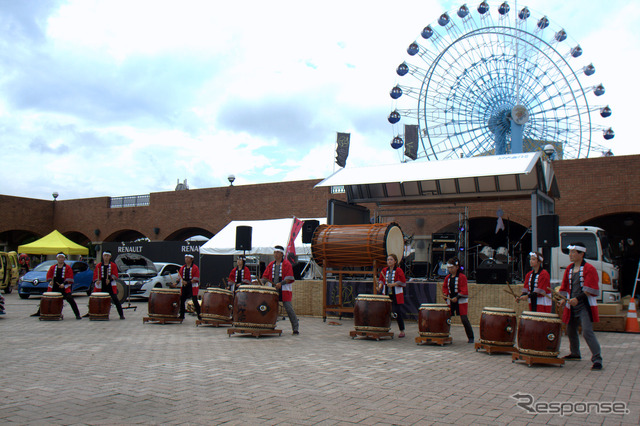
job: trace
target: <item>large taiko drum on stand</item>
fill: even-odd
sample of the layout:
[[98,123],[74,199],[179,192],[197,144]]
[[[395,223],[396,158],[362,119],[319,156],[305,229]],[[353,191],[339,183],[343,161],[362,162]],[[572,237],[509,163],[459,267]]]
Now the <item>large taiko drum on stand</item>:
[[559,353],[562,322],[556,314],[526,311],[524,311],[520,317],[517,335],[517,347],[518,352],[528,355],[546,357],[557,357]]
[[404,240],[402,232],[397,223],[384,223],[382,224],[356,225],[321,225],[317,227],[312,238],[312,254],[315,261],[318,265],[345,266],[371,266],[375,260],[383,266],[389,254],[395,254],[399,261],[403,259],[404,249]]
[[506,308],[492,307],[486,307],[482,310],[480,324],[480,343],[499,346],[512,347],[515,343],[517,324],[517,318],[515,310]]
[[449,305],[445,304],[421,304],[419,310],[418,322],[419,328],[419,335],[422,337],[449,337],[451,320],[451,311]]
[[89,302],[89,314],[90,320],[108,320],[111,306],[111,297],[109,293],[103,292],[95,292],[90,295]]
[[271,287],[256,285],[241,285],[236,292],[233,305],[233,327],[240,328],[263,329],[275,329],[278,313],[278,293],[276,289]]
[[63,299],[62,293],[58,292],[44,292],[40,300],[40,319],[47,320],[62,319]]
[[202,319],[219,321],[224,322],[232,322],[234,296],[232,291],[219,288],[208,288],[203,292],[201,307],[201,315]]
[[173,319],[179,316],[180,299],[181,289],[163,288],[151,289],[148,306],[149,317],[153,319],[160,318],[169,319]]
[[392,302],[389,296],[385,295],[361,294],[355,298],[354,311],[354,325],[356,331],[367,332],[389,332],[391,324],[391,318]]

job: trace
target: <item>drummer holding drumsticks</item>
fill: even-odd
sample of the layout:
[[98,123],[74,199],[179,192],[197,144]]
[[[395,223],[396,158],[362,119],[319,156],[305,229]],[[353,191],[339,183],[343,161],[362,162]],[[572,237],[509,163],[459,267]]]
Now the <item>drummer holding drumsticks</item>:
[[232,270],[227,281],[229,290],[233,291],[235,293],[240,285],[245,284],[251,284],[251,274],[249,268],[245,264],[246,260],[244,256],[239,256],[237,260],[236,267],[232,269]]
[[299,335],[299,323],[292,304],[292,284],[294,281],[293,269],[291,263],[284,258],[284,248],[277,244],[274,248],[274,260],[266,268],[261,279],[262,284],[269,284],[274,286],[280,294],[280,298],[286,311],[292,325],[293,335]]
[[114,305],[115,305],[121,320],[125,320],[122,307],[117,296],[118,291],[116,286],[118,275],[118,270],[116,264],[111,261],[112,254],[105,250],[102,254],[102,262],[95,267],[93,276],[94,286],[94,292],[105,292],[109,294]]
[[446,301],[450,307],[452,316],[458,314],[464,327],[469,343],[474,343],[474,337],[473,330],[467,316],[468,308],[468,286],[466,276],[460,270],[460,263],[458,257],[453,257],[447,261],[447,268],[449,273],[445,278],[443,284],[443,294]]
[[397,321],[400,332],[398,336],[400,338],[405,337],[404,329],[405,329],[402,311],[402,306],[404,303],[404,288],[406,285],[406,278],[403,271],[398,265],[398,259],[396,255],[392,253],[387,258],[387,267],[383,268],[380,274],[377,291],[383,294],[389,295],[392,301],[392,309]]
[[515,299],[518,302],[522,300],[529,299],[529,310],[535,312],[540,312],[551,313],[552,300],[550,284],[550,276],[548,272],[542,268],[543,262],[543,258],[541,254],[537,252],[529,252],[531,270],[526,274],[522,295]]
[[190,252],[185,255],[185,265],[182,266],[179,271],[179,281],[174,287],[180,286],[181,290],[180,304],[180,319],[184,319],[186,310],[185,304],[187,299],[191,297],[198,319],[201,319],[201,311],[197,296],[199,288],[200,274],[198,266],[193,263],[194,257]]
[[597,298],[599,294],[599,277],[596,268],[585,261],[586,245],[581,242],[577,242],[568,246],[570,263],[565,271],[559,293],[564,299],[560,302],[563,307],[562,320],[567,326],[567,333],[570,344],[570,353],[562,358],[577,360],[581,359],[578,326],[582,326],[582,334],[592,354],[592,370],[602,370],[602,361],[601,348],[593,329],[593,322],[599,322],[599,315],[597,303]]

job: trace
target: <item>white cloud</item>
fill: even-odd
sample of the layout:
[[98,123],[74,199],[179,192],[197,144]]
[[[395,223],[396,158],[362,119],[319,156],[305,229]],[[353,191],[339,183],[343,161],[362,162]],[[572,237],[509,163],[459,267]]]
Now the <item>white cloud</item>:
[[[351,132],[351,147],[347,167],[398,162],[402,154],[389,148],[394,129],[385,120],[392,104],[388,94],[396,79],[395,68],[405,59],[407,46],[444,11],[458,8],[463,2],[428,2],[415,0],[400,3],[331,0],[315,4],[291,0],[227,2],[192,0],[177,1],[74,0],[57,4],[6,2],[0,4],[0,79],[0,120],[5,166],[0,171],[3,194],[49,199],[52,192],[58,190],[61,199],[139,194],[174,189],[176,178],[187,179],[192,188],[228,185],[227,176],[234,173],[237,185],[292,179],[324,178],[338,167],[334,165],[335,136],[338,131]],[[612,0],[604,6],[594,2],[537,0],[531,8],[546,14],[583,45],[586,60],[593,61],[607,90],[605,101],[614,109],[611,121],[617,135],[612,149],[616,154],[640,152],[635,143],[632,114],[638,90],[635,80],[635,59],[638,55],[639,36],[634,32],[640,9],[635,2]]]

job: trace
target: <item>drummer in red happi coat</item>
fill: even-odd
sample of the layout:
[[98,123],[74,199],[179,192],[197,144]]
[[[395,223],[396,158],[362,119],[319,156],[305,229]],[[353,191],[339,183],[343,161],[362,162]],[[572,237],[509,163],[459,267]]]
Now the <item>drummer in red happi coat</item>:
[[112,254],[105,250],[102,254],[102,262],[95,267],[93,277],[93,292],[105,292],[109,294],[114,305],[115,305],[121,320],[125,320],[122,307],[117,296],[118,291],[117,287],[118,269],[115,263],[111,261]]
[[445,278],[443,284],[443,294],[447,303],[450,307],[452,316],[459,315],[469,342],[474,343],[474,337],[473,330],[467,316],[468,312],[468,285],[466,276],[460,270],[460,262],[457,257],[453,257],[447,261],[447,268],[449,273]]
[[243,284],[251,284],[251,274],[249,268],[245,264],[246,260],[244,256],[239,256],[236,263],[236,267],[232,269],[232,270],[227,281],[228,283],[228,289],[234,292],[237,291],[239,286]]
[[387,258],[387,267],[383,268],[380,274],[377,291],[383,294],[389,295],[392,301],[392,309],[393,313],[396,318],[400,332],[398,337],[405,337],[404,328],[405,330],[402,308],[404,304],[404,289],[406,286],[406,278],[403,271],[398,265],[398,257],[394,254],[390,254]]
[[[74,282],[74,274],[72,268],[66,262],[66,255],[61,252],[56,255],[57,262],[50,267],[47,272],[46,277],[48,284],[47,292],[57,292],[61,293],[63,298],[68,302],[78,320],[83,319],[80,315],[79,310],[72,294],[72,286]],[[40,316],[40,307],[38,311],[30,316]]]
[[522,295],[515,300],[518,302],[525,299],[529,299],[529,310],[535,312],[540,312],[551,313],[552,301],[550,282],[550,276],[548,272],[543,269],[543,257],[538,251],[529,253],[530,260],[529,260],[532,270],[528,272],[525,278]]
[[201,311],[197,296],[198,296],[200,279],[200,274],[198,266],[193,263],[195,257],[188,252],[185,256],[185,263],[179,270],[179,281],[178,285],[181,289],[181,295],[180,299],[181,303],[180,308],[180,318],[184,320],[186,309],[186,300],[191,297],[198,319],[201,319]]

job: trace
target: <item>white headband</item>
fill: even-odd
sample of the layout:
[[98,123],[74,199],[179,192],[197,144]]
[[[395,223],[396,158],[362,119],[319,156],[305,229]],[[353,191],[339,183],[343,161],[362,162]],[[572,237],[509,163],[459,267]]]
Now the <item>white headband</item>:
[[190,253],[188,253],[184,255],[186,256],[184,257],[189,257],[194,258],[194,255]]
[[530,257],[534,257],[541,261],[543,261],[543,257],[534,252],[530,252],[529,255]]
[[284,250],[283,249],[275,248],[274,247],[274,252],[279,252],[284,254]]
[[569,250],[576,250],[584,253],[585,251],[586,253],[586,248],[582,246],[578,245],[568,245],[567,248]]
[[111,252],[107,251],[105,251],[104,250],[103,255],[108,254],[106,255],[111,255]]

